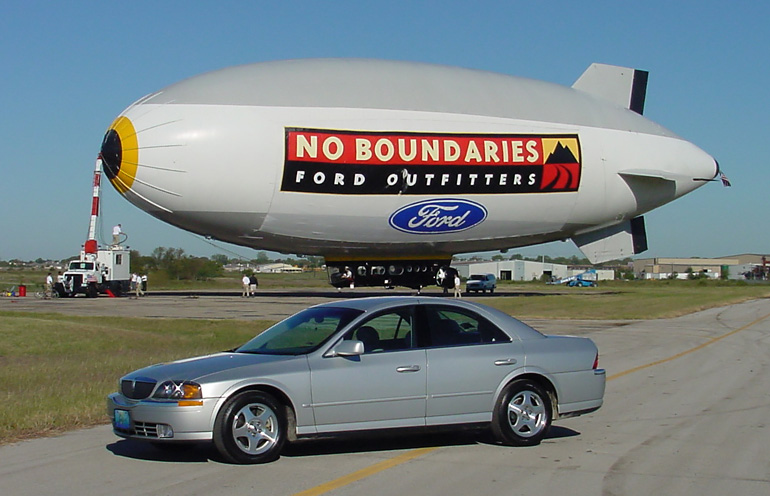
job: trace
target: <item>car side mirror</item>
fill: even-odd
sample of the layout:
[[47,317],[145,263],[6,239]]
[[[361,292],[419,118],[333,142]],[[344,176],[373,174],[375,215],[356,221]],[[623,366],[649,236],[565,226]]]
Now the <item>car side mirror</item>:
[[358,340],[342,340],[333,350],[334,356],[359,356],[363,354],[365,350],[363,342]]

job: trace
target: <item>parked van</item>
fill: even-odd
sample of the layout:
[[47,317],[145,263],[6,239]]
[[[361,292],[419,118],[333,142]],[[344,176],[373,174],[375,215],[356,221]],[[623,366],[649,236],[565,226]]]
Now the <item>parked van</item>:
[[487,291],[493,293],[496,287],[496,277],[492,274],[473,274],[468,279],[466,283],[466,292],[476,292],[480,291],[485,293]]

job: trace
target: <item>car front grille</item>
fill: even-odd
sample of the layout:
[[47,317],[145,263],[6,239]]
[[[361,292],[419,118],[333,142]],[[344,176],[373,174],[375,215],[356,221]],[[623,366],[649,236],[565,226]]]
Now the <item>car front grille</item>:
[[159,424],[138,421],[134,421],[130,429],[119,429],[113,425],[116,432],[120,432],[128,435],[155,439],[159,438],[157,426]]
[[148,398],[152,392],[156,384],[156,381],[122,380],[121,385],[121,392],[125,397],[138,400]]
[[158,438],[157,424],[144,422],[135,421],[133,425],[133,435],[138,436],[149,438]]

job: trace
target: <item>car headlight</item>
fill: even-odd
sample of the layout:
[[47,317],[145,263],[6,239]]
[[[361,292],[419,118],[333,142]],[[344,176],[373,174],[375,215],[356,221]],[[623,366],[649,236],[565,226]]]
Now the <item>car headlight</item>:
[[159,386],[156,390],[152,398],[159,399],[183,400],[198,399],[202,399],[202,390],[200,385],[196,383],[188,381],[166,381]]

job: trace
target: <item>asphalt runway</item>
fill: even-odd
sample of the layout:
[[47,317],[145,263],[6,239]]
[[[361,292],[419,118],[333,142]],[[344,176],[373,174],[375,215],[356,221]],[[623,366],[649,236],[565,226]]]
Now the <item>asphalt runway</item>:
[[[278,461],[262,466],[234,466],[220,462],[212,448],[200,447],[173,453],[159,452],[150,446],[116,438],[107,425],[50,438],[28,441],[0,448],[0,495],[116,494],[216,495],[402,495],[521,494],[620,495],[674,494],[679,495],[770,495],[770,399],[766,391],[770,380],[770,299],[763,299],[664,320],[628,322],[533,322],[545,332],[586,334],[598,344],[601,354],[600,364],[609,373],[604,407],[591,415],[558,421],[540,447],[514,448],[492,444],[487,436],[464,432],[422,435],[320,440],[293,444]],[[160,316],[188,312],[188,317],[215,318],[222,313],[237,318],[266,318],[314,303],[312,296],[295,297],[278,295],[246,299],[230,296],[198,297],[166,296],[135,301],[99,299],[90,308],[94,315],[131,307],[133,315]],[[2,309],[58,311],[60,303],[86,305],[85,301],[0,303]]]

